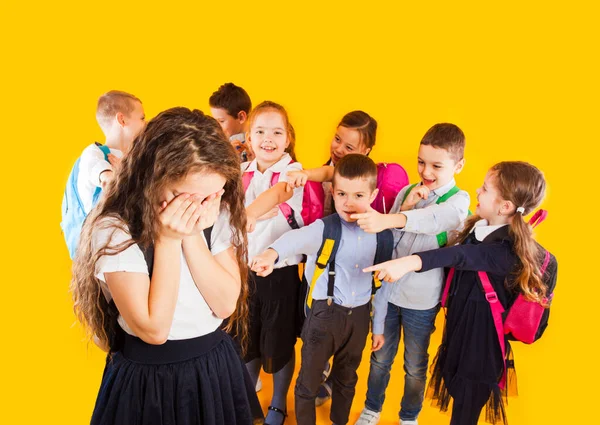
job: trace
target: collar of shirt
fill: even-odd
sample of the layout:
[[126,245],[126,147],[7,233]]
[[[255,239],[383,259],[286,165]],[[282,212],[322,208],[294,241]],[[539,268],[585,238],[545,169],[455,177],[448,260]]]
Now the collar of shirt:
[[[435,196],[440,197],[444,195],[448,192],[455,186],[456,186],[456,183],[454,178],[452,178],[448,183],[432,191],[431,191]],[[422,186],[422,181],[421,184]]]
[[[285,170],[292,160],[289,154],[285,153],[280,160],[267,169],[265,172],[270,171],[273,173],[281,173]],[[255,158],[253,161],[249,163],[247,167],[242,170],[249,172],[258,172],[257,161]]]
[[483,219],[475,223],[473,230],[475,232],[475,236],[478,241],[482,241],[488,236],[495,231],[502,227],[507,226],[507,224],[495,225],[489,225],[487,220]]
[[242,132],[242,133],[235,134],[230,137],[229,140],[231,142],[236,141],[245,142],[245,133]]

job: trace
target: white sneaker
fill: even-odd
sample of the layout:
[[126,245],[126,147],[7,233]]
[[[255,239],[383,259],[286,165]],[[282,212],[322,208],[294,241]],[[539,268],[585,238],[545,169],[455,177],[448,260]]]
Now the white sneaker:
[[400,425],[418,425],[418,421],[416,419],[414,420],[400,420]]
[[260,392],[262,389],[262,381],[259,376],[256,385],[255,390],[256,392]]
[[355,425],[375,425],[379,422],[380,414],[379,412],[375,412],[371,411],[366,408],[364,408],[359,418],[355,423]]

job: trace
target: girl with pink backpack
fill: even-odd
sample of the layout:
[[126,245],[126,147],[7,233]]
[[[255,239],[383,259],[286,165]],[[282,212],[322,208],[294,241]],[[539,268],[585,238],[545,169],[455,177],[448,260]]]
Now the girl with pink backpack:
[[[286,174],[293,170],[302,170],[301,164],[295,161],[294,145],[295,141],[294,132],[285,109],[277,103],[265,101],[254,108],[249,117],[249,132],[246,138],[255,155],[255,160],[241,164],[248,228],[248,258],[252,258],[263,252],[282,235],[292,229],[301,227],[322,216],[322,210],[312,209],[316,205],[322,205],[323,197],[321,186],[317,185],[321,192],[320,202],[307,199],[308,192],[305,188],[289,189]],[[264,278],[250,271],[248,284],[250,288],[248,342],[244,360],[254,385],[258,379],[261,366],[266,373],[273,374],[273,396],[269,405],[265,423],[271,425],[281,425],[287,415],[286,398],[293,375],[295,362],[295,346],[299,316],[298,310],[300,282],[298,266],[303,256],[294,256],[282,260],[272,274]]]
[[[288,173],[290,187],[294,188],[305,185],[309,182],[322,182],[325,195],[324,214],[326,216],[334,212],[331,191],[331,182],[333,175],[333,166],[344,156],[351,153],[369,155],[374,146],[376,141],[377,123],[375,119],[365,112],[358,110],[347,113],[338,124],[330,146],[330,158],[323,167]],[[376,210],[384,214],[390,210],[399,191],[409,184],[407,172],[397,163],[379,163],[377,184],[378,194],[371,206]]]
[[464,230],[455,238],[458,245],[415,254],[366,268],[364,272],[378,272],[378,278],[392,283],[410,271],[425,271],[441,267],[450,267],[442,302],[447,308],[446,321],[442,343],[431,368],[432,374],[427,395],[445,412],[453,400],[451,425],[476,425],[482,409],[486,406],[486,421],[508,423],[503,400],[508,393],[516,395],[516,379],[509,339],[531,343],[540,337],[547,325],[549,306],[556,283],[557,271],[557,260],[533,239],[532,230],[546,215],[542,209],[528,223],[522,219],[541,203],[545,192],[545,179],[538,169],[526,162],[501,162],[490,169],[481,188],[477,192],[478,203],[475,215],[466,220]]

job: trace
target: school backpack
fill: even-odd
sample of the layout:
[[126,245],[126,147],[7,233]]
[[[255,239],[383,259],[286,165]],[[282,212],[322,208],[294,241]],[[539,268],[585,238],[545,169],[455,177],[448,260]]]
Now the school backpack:
[[377,195],[371,206],[374,209],[383,214],[387,214],[391,209],[400,190],[409,184],[408,174],[403,167],[396,163],[387,163],[383,162],[377,164],[377,187],[379,190]]
[[[62,202],[62,215],[61,226],[65,239],[71,260],[74,259],[79,241],[80,235],[84,221],[87,215],[84,210],[83,204],[80,198],[77,187],[79,172],[80,158],[78,158],[74,165],[68,178]],[[103,152],[105,160],[108,161],[108,156],[111,150],[106,146],[96,142],[96,146]],[[101,187],[97,187],[93,195],[92,205],[95,206],[99,200],[102,189]]]
[[[440,204],[446,201],[451,197],[458,193],[461,190],[457,186],[453,186],[448,192],[441,196],[436,200],[436,204]],[[437,233],[436,237],[440,248],[445,246],[448,241],[448,237],[447,232],[442,232],[438,234]],[[406,200],[412,189],[420,183],[416,183],[411,185],[410,185],[404,194],[403,198],[402,203]],[[471,215],[471,212],[469,211],[468,215]]]
[[[342,228],[341,220],[338,214],[334,213],[322,219],[324,225],[322,243],[317,254],[316,265],[310,287],[309,288],[305,275],[303,275],[301,293],[306,295],[299,297],[303,304],[301,310],[306,317],[312,305],[312,294],[315,286],[318,279],[329,265],[328,278],[327,301],[330,306],[333,301],[335,279],[335,258],[341,240]],[[391,260],[394,244],[393,234],[391,230],[387,229],[377,234],[377,246],[373,264],[377,264]],[[375,277],[373,272],[372,291],[374,295],[381,285],[380,280]]]
[[[318,219],[323,217],[325,198],[324,191],[321,183],[309,181],[304,187],[303,196],[301,217],[305,226],[310,224]],[[296,230],[300,227],[296,219],[293,209],[287,203],[283,203],[278,206],[291,228]],[[253,171],[244,171],[242,178],[244,190],[245,192],[249,186],[254,173]],[[270,188],[279,182],[280,173],[273,173],[271,179]],[[291,160],[290,164],[295,161]]]
[[[512,340],[517,340],[530,345],[541,337],[548,325],[550,311],[549,307],[552,301],[556,284],[556,271],[557,265],[556,258],[548,251],[544,249],[541,245],[537,244],[539,250],[544,253],[544,258],[540,266],[540,273],[542,277],[542,283],[546,286],[548,295],[543,300],[546,307],[537,302],[527,300],[522,294],[518,295],[515,301],[506,313],[499,300],[486,272],[478,271],[478,276],[490,308],[494,321],[496,332],[503,358],[506,356],[505,335]],[[535,227],[547,218],[547,210],[538,210],[530,219],[529,224]],[[448,274],[441,302],[444,308],[446,304],[448,293],[455,269],[451,268]],[[506,381],[506,366],[499,385],[504,388]],[[552,269],[547,268],[552,264]]]

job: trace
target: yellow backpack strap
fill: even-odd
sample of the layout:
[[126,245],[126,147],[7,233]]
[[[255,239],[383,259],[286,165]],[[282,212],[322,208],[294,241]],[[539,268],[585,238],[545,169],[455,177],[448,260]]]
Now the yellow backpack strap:
[[338,214],[333,214],[322,219],[324,223],[323,236],[323,242],[317,254],[316,266],[308,293],[306,299],[306,305],[311,309],[314,289],[319,278],[329,264],[327,296],[329,306],[333,301],[333,293],[335,277],[335,257],[341,236],[341,220]]
[[330,257],[335,245],[335,240],[331,239],[326,239],[323,244],[321,248],[321,252],[317,259],[316,266],[308,294],[306,302],[309,308],[313,307],[312,306],[312,294],[315,287],[317,281],[324,271],[329,261]]

